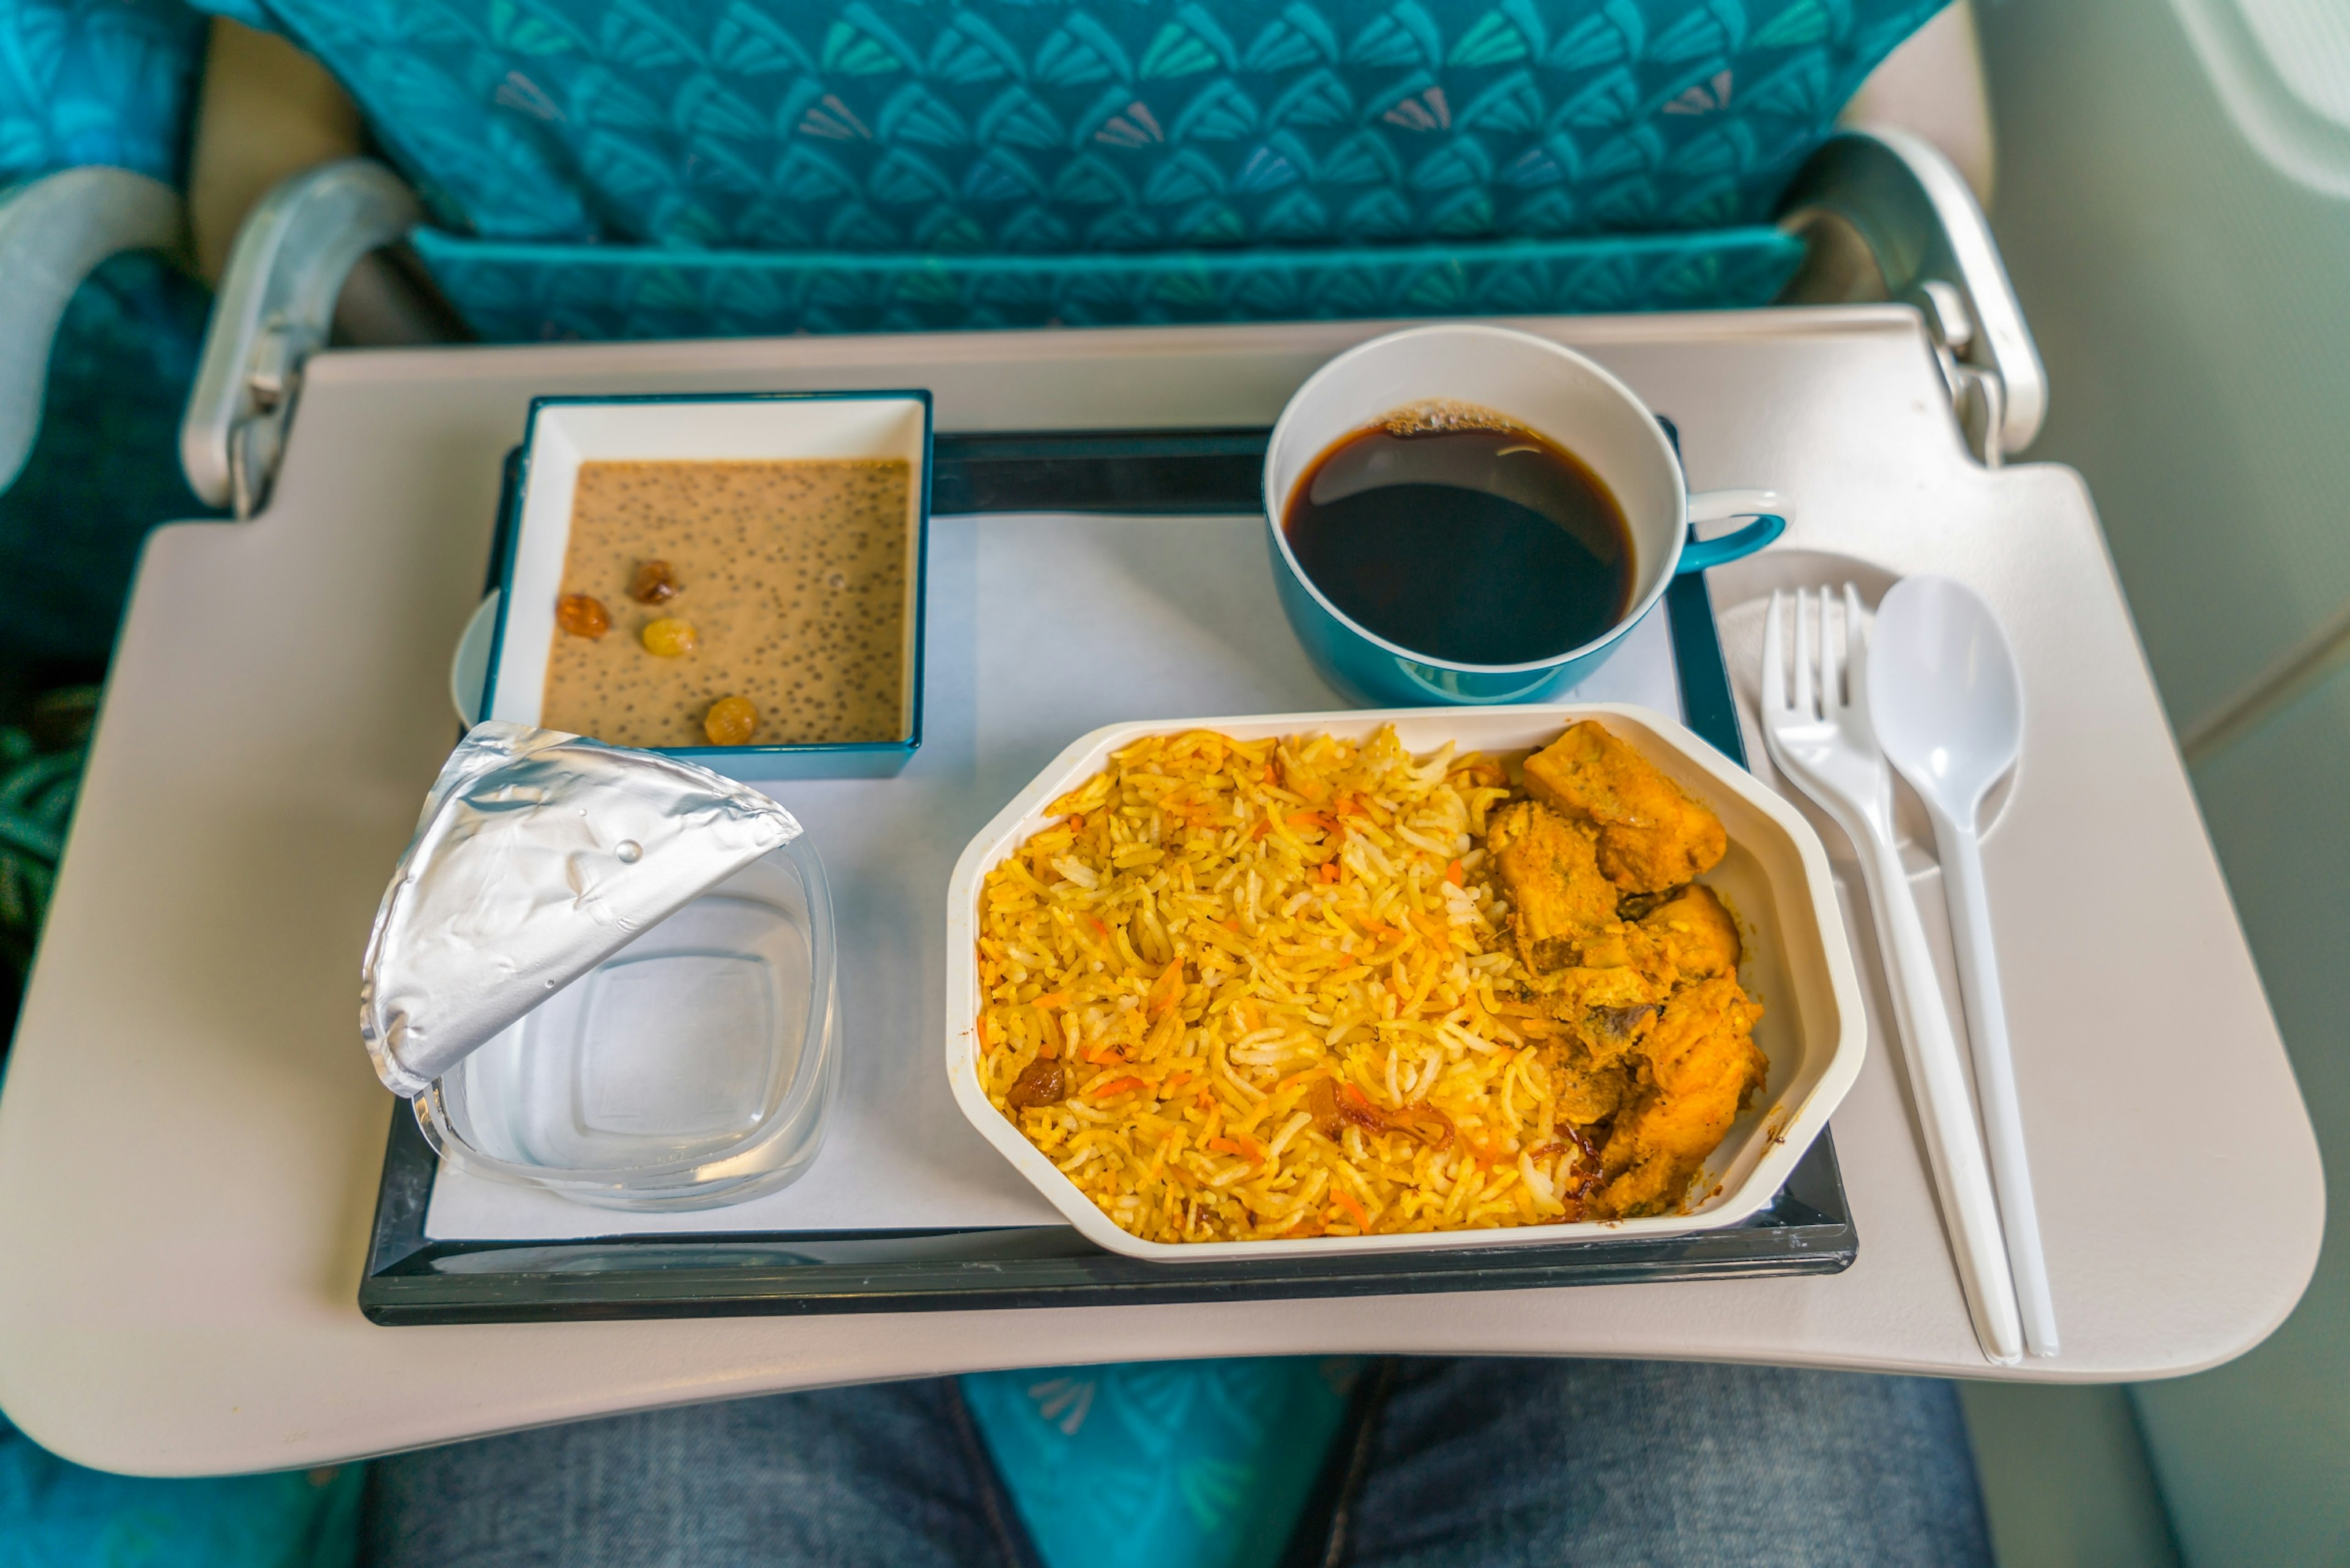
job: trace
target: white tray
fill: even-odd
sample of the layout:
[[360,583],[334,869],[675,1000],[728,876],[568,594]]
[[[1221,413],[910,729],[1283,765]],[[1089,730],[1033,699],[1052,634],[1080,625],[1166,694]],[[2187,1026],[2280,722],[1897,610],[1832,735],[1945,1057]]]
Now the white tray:
[[[1345,706],[1309,667],[1275,600],[1260,517],[1156,519],[1003,514],[935,519],[931,535],[923,747],[898,778],[762,784],[806,822],[834,886],[839,928],[845,1078],[835,1120],[816,1166],[789,1189],[733,1208],[679,1214],[621,1215],[442,1168],[424,1224],[432,1240],[552,1240],[645,1233],[863,1231],[1065,1224],[1064,1217],[971,1127],[955,1105],[940,1065],[948,885],[955,859],[972,836],[1073,739],[1107,723],[1207,713],[1308,711]],[[1679,690],[1661,605],[1573,698],[1679,711]]]

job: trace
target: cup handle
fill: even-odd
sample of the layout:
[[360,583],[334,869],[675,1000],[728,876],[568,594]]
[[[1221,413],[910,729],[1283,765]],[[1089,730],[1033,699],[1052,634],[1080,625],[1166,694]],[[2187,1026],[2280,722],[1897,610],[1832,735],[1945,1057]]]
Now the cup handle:
[[1688,497],[1687,516],[1691,524],[1744,516],[1754,519],[1748,525],[1719,538],[1688,541],[1681,553],[1677,576],[1700,571],[1746,557],[1775,541],[1786,529],[1793,508],[1783,497],[1769,490],[1743,489],[1694,493]]

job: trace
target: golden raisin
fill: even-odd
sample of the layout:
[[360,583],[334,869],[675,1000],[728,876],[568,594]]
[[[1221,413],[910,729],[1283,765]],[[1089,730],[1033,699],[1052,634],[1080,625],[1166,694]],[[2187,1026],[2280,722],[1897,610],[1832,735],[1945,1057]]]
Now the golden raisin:
[[671,565],[664,559],[650,559],[638,564],[629,589],[629,597],[640,603],[650,605],[664,603],[677,595],[680,589]]
[[595,597],[583,594],[569,594],[559,598],[556,612],[557,622],[563,630],[572,635],[591,639],[601,639],[610,628],[610,618],[605,605]]
[[690,623],[672,618],[661,618],[648,623],[640,633],[642,644],[648,651],[657,656],[670,658],[692,652],[698,647],[698,638]]
[[703,722],[704,732],[712,745],[735,746],[746,744],[754,733],[758,723],[757,708],[748,700],[739,696],[730,696],[714,702],[707,711]]

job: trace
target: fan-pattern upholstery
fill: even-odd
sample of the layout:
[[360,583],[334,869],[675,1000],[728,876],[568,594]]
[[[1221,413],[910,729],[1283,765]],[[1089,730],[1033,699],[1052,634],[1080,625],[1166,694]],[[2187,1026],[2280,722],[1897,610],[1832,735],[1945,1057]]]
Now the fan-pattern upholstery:
[[125,168],[170,182],[177,181],[184,156],[186,119],[203,38],[204,19],[175,0],[0,0],[0,185],[74,166],[104,165]]
[[339,75],[434,215],[419,249],[458,307],[488,337],[598,337],[1636,308],[1765,302],[1796,264],[1795,244],[1764,225],[1778,193],[1866,72],[1942,0],[232,0],[244,16],[286,31]]

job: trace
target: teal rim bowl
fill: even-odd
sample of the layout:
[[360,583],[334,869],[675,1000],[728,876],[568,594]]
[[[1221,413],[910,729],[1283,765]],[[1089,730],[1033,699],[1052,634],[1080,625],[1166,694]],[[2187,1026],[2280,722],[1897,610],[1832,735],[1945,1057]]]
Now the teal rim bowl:
[[[1617,378],[1581,354],[1532,334],[1482,325],[1447,323],[1407,329],[1361,344],[1326,363],[1289,400],[1268,442],[1263,483],[1268,541],[1278,596],[1295,634],[1317,670],[1341,692],[1366,706],[1479,705],[1543,701],[1587,678],[1653,607],[1675,576],[1744,557],[1781,536],[1791,512],[1784,499],[1764,489],[1690,493],[1679,456],[1658,418]],[[1300,566],[1283,524],[1290,500],[1323,452],[1393,412],[1432,401],[1461,401],[1491,410],[1565,447],[1591,467],[1622,507],[1632,539],[1634,587],[1629,609],[1603,634],[1572,649],[1523,664],[1477,665],[1439,659],[1393,642],[1358,623],[1334,604]],[[1742,517],[1752,521],[1719,539],[1691,540],[1691,524]]]

